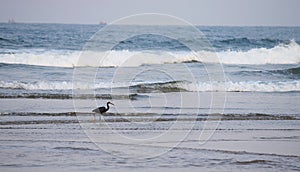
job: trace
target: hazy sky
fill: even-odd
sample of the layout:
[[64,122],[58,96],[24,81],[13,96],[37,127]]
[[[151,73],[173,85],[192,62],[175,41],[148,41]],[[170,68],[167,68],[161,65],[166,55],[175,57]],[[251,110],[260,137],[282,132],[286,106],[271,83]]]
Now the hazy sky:
[[122,17],[139,13],[163,13],[173,15],[181,18],[195,25],[274,25],[300,26],[300,0],[0,0],[0,22],[7,22],[9,18],[13,18],[18,22],[45,23],[72,23],[95,24],[102,20],[110,22]]

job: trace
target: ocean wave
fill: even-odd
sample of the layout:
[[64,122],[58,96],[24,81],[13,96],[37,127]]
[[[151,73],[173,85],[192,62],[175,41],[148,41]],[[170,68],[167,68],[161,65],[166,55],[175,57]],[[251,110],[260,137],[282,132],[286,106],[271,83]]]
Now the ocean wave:
[[71,81],[39,81],[33,82],[13,81],[4,82],[6,81],[0,81],[0,88],[6,89],[10,89],[31,90],[67,90],[80,89],[85,90],[102,89],[106,89],[122,87],[128,87],[130,83],[117,83],[105,82],[94,84],[95,83],[79,82],[74,83]]
[[274,70],[270,72],[272,72],[281,74],[285,75],[289,75],[292,76],[296,78],[300,78],[300,67],[296,67],[294,68],[285,69],[279,70]]
[[[287,92],[300,91],[300,81],[296,80],[291,81],[244,81],[234,82],[230,81],[224,82],[199,82],[193,83],[185,81],[174,81],[151,83],[138,83],[134,84],[118,83],[100,83],[96,84],[88,83],[77,83],[73,85],[73,83],[64,81],[62,82],[44,82],[44,81],[32,83],[18,82],[8,82],[0,81],[0,88],[5,89],[13,89],[36,90],[65,90],[80,89],[84,90],[103,89],[113,89],[124,88],[129,89],[131,93],[140,93],[171,92],[182,92],[180,91],[195,92],[199,91],[202,92],[263,92]],[[104,95],[100,96],[99,94],[99,98],[105,99],[106,98],[111,98]],[[37,95],[21,95],[24,96],[38,96],[42,97],[44,96],[39,94]],[[69,96],[61,96],[61,98],[69,98]],[[50,98],[52,97],[57,98],[57,95],[51,96],[50,94]],[[81,96],[85,97],[84,95]]]
[[248,51],[230,51],[230,50],[217,53],[219,58],[220,62],[224,64],[248,64],[252,65],[271,64],[299,64],[300,62],[300,45],[298,44],[293,40],[288,44],[281,44],[269,49],[265,48],[255,48]]
[[130,88],[131,92],[144,93],[162,92],[166,93],[169,92],[173,92],[188,91],[192,91],[194,90],[189,90],[185,88],[184,87],[185,84],[188,84],[188,82],[178,81],[168,81],[170,82],[152,83],[146,83],[133,85],[129,86],[129,90]]
[[[269,49],[265,48],[254,48],[248,51],[237,51],[231,50],[216,52],[216,53],[208,51],[189,52],[185,51],[181,52],[157,51],[159,52],[141,51],[115,50],[104,52],[88,51],[84,52],[78,51],[66,51],[52,50],[48,51],[36,50],[16,51],[0,53],[0,63],[14,64],[37,65],[44,66],[67,67],[83,66],[102,67],[135,66],[139,66],[147,64],[159,64],[174,63],[195,62],[212,63],[219,62],[225,64],[248,64],[252,65],[269,64],[300,64],[300,45],[293,40],[288,44],[281,44]],[[104,57],[106,54],[107,58],[103,62],[99,63],[99,57]],[[216,59],[216,54],[219,59]],[[79,58],[80,58],[80,62],[78,63]]]
[[[49,82],[43,81],[30,83],[26,82],[18,81],[14,81],[10,82],[0,81],[0,88],[9,89],[15,89],[34,90],[72,90],[73,88],[73,84],[74,83],[65,81],[59,82]],[[90,87],[86,86],[85,89],[87,89]],[[84,86],[83,84],[82,87]]]
[[0,63],[11,64],[19,64],[30,65],[43,66],[64,67],[72,67],[76,66],[76,64],[80,55],[80,51],[68,51],[48,50],[50,51],[42,50],[28,50],[10,51],[6,50],[6,51],[0,54]]
[[238,92],[285,92],[300,91],[300,81],[244,81],[236,82],[228,81],[224,83],[223,82],[205,83],[199,82],[194,84],[192,83],[183,83],[179,84],[181,88],[186,90],[193,91],[201,91],[205,92],[214,91]]
[[[86,90],[101,89],[122,88],[126,88],[131,87],[132,84],[128,83],[117,83],[105,82],[99,83],[93,84],[95,83],[79,82],[74,83],[71,81],[44,81],[32,82],[12,81],[4,82],[6,81],[0,81],[0,88],[5,89],[10,89],[31,90],[68,90],[79,89]],[[167,82],[158,82],[154,83],[148,82],[143,84],[148,85],[157,84],[161,85],[169,83]],[[139,82],[136,82],[134,85],[138,86],[143,83]]]
[[130,89],[135,91],[139,93],[164,92],[178,92],[183,91],[198,92],[196,91],[205,92],[285,92],[300,91],[300,81],[246,81],[234,82],[230,81],[224,82],[210,82],[212,83],[204,82],[199,82],[195,83],[180,81],[174,82],[159,83],[145,84],[141,84],[130,86]]
[[300,79],[300,67],[293,67],[291,68],[284,68],[276,70],[244,70],[232,72],[232,74],[241,78],[246,77],[265,77],[263,78],[270,77],[275,77],[285,79],[283,78],[287,79],[286,78],[295,80]]
[[[9,89],[32,90],[68,90],[79,89],[83,90],[106,89],[129,88],[132,92],[136,92],[147,93],[157,91],[166,92],[170,92],[187,91],[182,88],[178,87],[178,83],[181,83],[181,81],[178,81],[154,82],[155,83],[149,82],[123,83],[116,83],[106,82],[94,84],[94,83],[81,82],[77,82],[73,84],[73,82],[69,81],[63,81],[59,82],[59,81],[54,82],[46,81],[33,82],[11,81],[8,82],[0,81],[0,88],[5,89]],[[35,96],[43,96],[39,94],[37,95],[32,95]],[[67,98],[69,97],[67,96],[62,96]]]
[[115,100],[121,100],[125,99],[136,100],[139,98],[144,98],[149,97],[145,95],[133,94],[124,95],[106,94],[77,94],[77,95],[58,93],[14,93],[1,93],[0,96],[0,98],[10,99],[21,98],[35,99],[39,98],[48,99],[92,99],[96,98],[97,99],[110,100],[114,99]]
[[243,45],[247,46],[251,45],[255,46],[267,46],[271,44],[275,44],[287,42],[285,40],[275,39],[268,38],[256,39],[251,39],[244,37],[240,38],[233,38],[221,40],[219,42],[231,45],[236,45],[240,46]]

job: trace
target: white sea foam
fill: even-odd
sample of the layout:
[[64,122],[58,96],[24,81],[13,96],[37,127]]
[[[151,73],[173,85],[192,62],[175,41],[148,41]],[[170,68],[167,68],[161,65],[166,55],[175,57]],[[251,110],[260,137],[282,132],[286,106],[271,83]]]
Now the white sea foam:
[[[208,92],[212,91],[243,92],[281,92],[300,91],[300,81],[272,81],[268,82],[262,81],[245,81],[235,82],[229,81],[224,83],[218,82],[211,83],[203,82],[194,83],[182,82],[168,83],[170,82],[162,83],[156,83],[155,89],[165,89],[167,87],[173,88],[177,87],[189,91],[199,91]],[[0,81],[0,88],[11,89],[39,90],[61,90],[84,89],[114,88],[134,86],[143,84],[146,89],[148,85],[152,89],[154,83],[137,83],[133,84],[125,83],[99,83],[95,84],[91,83],[78,83],[74,84],[74,86],[72,82],[48,82],[42,81],[33,83],[17,82],[19,81],[12,82],[8,82]]]
[[80,83],[72,84],[74,83],[70,81],[54,82],[49,82],[44,81],[36,82],[32,83],[15,81],[13,82],[8,82],[0,81],[0,88],[20,89],[31,90],[63,90],[82,89],[86,89],[105,88],[111,88],[113,85],[110,83],[99,83],[95,85],[92,83]]
[[189,91],[201,91],[205,92],[210,91],[217,91],[238,92],[285,92],[296,91],[300,91],[300,81],[272,81],[268,82],[262,81],[244,81],[236,82],[228,81],[224,83],[216,83],[218,82],[210,83],[201,82],[195,83],[181,83],[177,84],[182,88]]
[[0,63],[17,64],[33,65],[44,66],[66,67],[71,67],[75,66],[78,60],[80,53],[79,51],[53,51],[55,50],[47,51],[41,51],[31,50],[33,51],[23,50],[25,51],[20,50],[15,52],[10,53],[0,54]]
[[[49,81],[29,82],[15,81],[10,81],[6,82],[4,81],[0,81],[0,88],[9,89],[15,89],[36,90],[67,90],[78,89],[87,90],[100,89],[121,88],[126,88],[133,85],[146,84],[151,84],[154,82],[143,82],[125,83],[99,82],[95,83],[91,82],[77,82],[73,83],[72,81],[60,81],[62,82],[57,81],[53,82]],[[164,82],[157,82],[159,84]]]
[[230,51],[220,52],[218,55],[221,62],[227,64],[296,64],[300,63],[300,45],[298,44],[293,40],[287,45],[279,45],[269,49],[263,48],[256,48],[245,52],[239,51]]
[[5,88],[18,89],[35,90],[63,90],[72,89],[73,87],[71,82],[44,82],[44,81],[32,83],[20,82],[19,81],[9,82],[0,81],[0,88]]
[[234,51],[230,50],[218,52],[216,53],[207,51],[191,52],[164,52],[130,51],[126,50],[102,52],[86,51],[82,52],[78,51],[46,51],[42,52],[38,51],[19,51],[9,54],[10,53],[0,54],[0,63],[36,65],[47,66],[68,67],[81,66],[106,67],[129,66],[140,66],[146,64],[180,63],[190,61],[206,62],[210,63],[219,62],[226,64],[296,64],[300,63],[300,45],[293,41],[290,44],[284,45],[279,45],[269,49],[265,48],[255,48],[248,51]]

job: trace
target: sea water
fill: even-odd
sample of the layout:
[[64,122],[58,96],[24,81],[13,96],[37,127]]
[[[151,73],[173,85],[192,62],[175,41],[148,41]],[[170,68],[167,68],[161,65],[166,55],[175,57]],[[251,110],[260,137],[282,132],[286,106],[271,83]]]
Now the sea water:
[[[184,27],[174,26],[119,26],[102,34],[103,25],[30,24],[11,24],[1,23],[0,28],[0,71],[1,155],[1,168],[7,170],[25,169],[80,170],[96,171],[101,170],[118,170],[149,169],[164,170],[165,168],[177,171],[187,168],[191,170],[210,170],[213,166],[216,170],[265,169],[281,169],[299,170],[299,152],[300,52],[300,27],[219,27],[195,26],[203,34],[211,46],[194,52],[181,42],[193,42],[193,36],[187,35],[188,40],[173,39],[160,35],[143,34],[120,41],[109,50],[96,50],[118,40],[118,34],[124,35],[135,30],[161,30],[186,34]],[[165,133],[176,124],[171,137],[165,142],[156,142],[144,144],[135,147],[121,139],[114,141],[94,138],[108,138],[117,134],[132,139],[148,139]],[[91,111],[98,106],[105,105],[108,100],[115,104],[103,118],[108,125],[104,126],[98,120],[94,123]],[[211,78],[214,68],[221,68],[223,72],[222,78]],[[97,33],[105,35],[105,39],[95,43],[92,36]],[[206,140],[199,134],[214,130],[212,137]],[[205,128],[206,121],[218,122],[217,127]],[[189,135],[181,141],[179,133],[189,131]],[[101,62],[96,60],[109,53],[109,58]],[[208,60],[210,56],[218,58],[218,63]],[[131,78],[126,78],[129,73],[136,74]],[[77,63],[83,57],[85,63]],[[173,142],[182,143],[174,147]],[[207,144],[200,144],[203,138]],[[100,147],[108,144],[111,147]],[[92,45],[92,51],[87,46]],[[89,56],[83,56],[87,51]]]

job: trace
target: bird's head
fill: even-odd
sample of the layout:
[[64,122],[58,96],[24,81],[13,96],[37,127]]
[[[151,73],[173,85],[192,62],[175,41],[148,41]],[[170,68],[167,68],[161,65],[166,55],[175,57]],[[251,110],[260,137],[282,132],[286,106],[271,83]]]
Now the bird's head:
[[113,103],[109,102],[106,103],[108,104],[115,105]]

